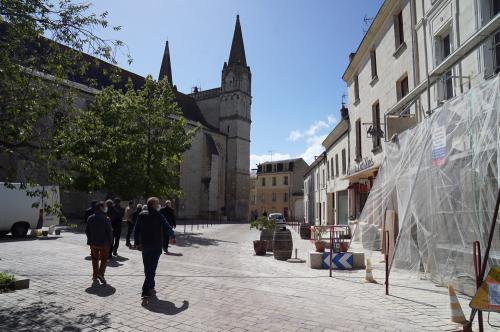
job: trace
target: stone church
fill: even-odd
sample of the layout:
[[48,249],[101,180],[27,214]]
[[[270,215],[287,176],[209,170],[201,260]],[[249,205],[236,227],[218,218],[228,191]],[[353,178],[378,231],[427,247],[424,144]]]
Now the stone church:
[[[178,91],[173,82],[168,41],[166,45],[159,75],[159,79],[167,77],[174,89],[175,97],[189,125],[201,128],[193,139],[191,147],[184,155],[180,170],[179,185],[185,195],[174,199],[178,217],[189,219],[214,219],[225,218],[236,221],[248,220],[249,212],[249,182],[251,107],[251,71],[247,65],[239,16],[237,16],[233,39],[228,61],[223,63],[221,86],[213,89],[203,91],[195,90],[191,93],[185,94]],[[112,85],[119,89],[124,89],[126,83],[130,78],[135,88],[139,88],[144,84],[145,78],[141,76],[97,59],[87,54],[83,54],[83,60],[90,64],[84,75],[73,77],[63,83],[78,93],[74,105],[85,110],[102,88]],[[68,218],[80,218],[91,199],[104,199],[104,193],[82,193],[69,190],[61,190],[62,213]],[[0,163],[11,164],[19,171],[19,180],[22,181],[26,163],[20,159],[10,159],[0,155]],[[113,83],[105,72],[112,70],[117,70],[122,79]],[[40,170],[36,181],[41,184],[50,184]],[[6,177],[5,171],[0,166],[0,182]],[[89,79],[95,80],[96,84],[92,86],[88,85]],[[39,50],[33,50],[36,55]]]
[[226,216],[228,220],[247,220],[249,213],[249,185],[251,106],[251,72],[246,59],[240,22],[238,14],[228,61],[223,63],[221,86],[212,89],[201,91],[196,88],[189,95],[178,92],[173,79],[168,41],[166,45],[158,79],[166,77],[174,87],[176,97],[185,117],[191,125],[200,125],[201,129],[194,138],[190,149],[185,154],[181,166],[179,183],[184,195],[177,200],[176,207],[179,218],[217,218]]

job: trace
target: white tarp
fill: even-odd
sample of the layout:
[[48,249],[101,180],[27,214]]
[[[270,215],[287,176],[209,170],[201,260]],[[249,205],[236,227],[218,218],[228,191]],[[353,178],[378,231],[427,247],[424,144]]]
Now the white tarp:
[[[410,270],[414,276],[425,276],[442,285],[452,283],[463,292],[471,295],[474,290],[474,275],[472,245],[473,241],[480,241],[482,252],[485,248],[499,184],[498,179],[500,163],[500,109],[499,78],[497,77],[445,103],[429,117],[411,129],[401,133],[395,142],[388,142],[384,146],[386,156],[354,232],[354,241],[368,250],[381,249],[381,235],[387,210],[395,210],[399,233],[397,237],[394,256],[391,262],[391,270],[398,269]],[[489,264],[500,263],[500,230],[496,228]]]

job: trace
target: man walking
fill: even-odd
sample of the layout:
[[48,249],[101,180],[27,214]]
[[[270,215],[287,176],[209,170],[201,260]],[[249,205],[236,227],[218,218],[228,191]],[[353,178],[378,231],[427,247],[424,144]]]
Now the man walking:
[[145,279],[142,288],[142,298],[150,297],[155,291],[155,277],[158,261],[162,253],[163,237],[167,236],[171,238],[171,243],[175,245],[175,235],[173,230],[159,211],[160,207],[159,198],[152,197],[147,200],[147,210],[142,211],[137,219],[134,231],[134,243],[138,249],[142,251]]
[[95,213],[95,209],[97,202],[96,200],[92,200],[91,202],[91,206],[85,210],[84,217],[83,219],[84,223],[87,222],[88,218]]
[[106,214],[107,208],[102,200],[101,201],[96,203],[95,209],[95,213],[88,218],[86,228],[87,244],[90,245],[93,273],[93,279],[95,282],[98,278],[101,283],[106,284],[106,281],[104,277],[108,256],[113,239],[111,223]]
[[131,247],[130,239],[134,225],[134,221],[133,216],[135,212],[135,208],[133,205],[133,201],[129,201],[128,205],[125,209],[125,214],[124,219],[128,226],[126,237],[126,245],[127,247]]
[[121,234],[121,230],[122,218],[117,210],[115,205],[112,200],[108,199],[106,202],[107,208],[107,214],[111,222],[113,230],[113,240],[111,243],[109,254],[109,258],[111,259],[113,254],[117,257],[117,251]]
[[[176,220],[174,211],[170,200],[166,200],[165,203],[165,207],[161,208],[160,212],[165,218],[171,227],[174,229],[176,228]],[[164,236],[163,243],[163,249],[165,254],[168,254],[169,238],[166,236]]]

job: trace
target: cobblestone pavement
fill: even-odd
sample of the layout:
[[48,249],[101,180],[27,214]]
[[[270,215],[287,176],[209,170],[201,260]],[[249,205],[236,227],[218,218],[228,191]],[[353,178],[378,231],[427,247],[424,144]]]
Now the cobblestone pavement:
[[[163,255],[160,260],[156,282],[157,298],[145,303],[139,298],[143,278],[140,252],[126,248],[123,241],[118,252],[120,257],[110,262],[107,272],[108,286],[91,287],[91,262],[83,234],[64,232],[61,237],[15,241],[8,238],[0,239],[0,270],[31,278],[30,289],[0,294],[0,331],[162,331],[418,331],[443,331],[457,330],[460,326],[450,323],[447,291],[423,281],[409,280],[403,276],[392,275],[391,296],[384,296],[383,275],[383,264],[374,265],[374,275],[380,284],[363,283],[364,271],[338,271],[329,279],[327,270],[311,270],[306,263],[290,263],[275,260],[272,256],[254,256],[252,240],[258,238],[259,233],[242,224],[226,224],[190,230],[178,236],[178,246],[171,247],[172,255]],[[312,245],[292,232],[299,256],[305,258]],[[461,297],[462,309],[469,315],[468,299]]]

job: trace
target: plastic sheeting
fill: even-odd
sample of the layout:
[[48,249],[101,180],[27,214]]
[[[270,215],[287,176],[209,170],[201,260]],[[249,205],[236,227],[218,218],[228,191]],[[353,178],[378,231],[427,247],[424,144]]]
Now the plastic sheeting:
[[[410,275],[428,278],[441,285],[453,284],[464,293],[471,295],[475,292],[475,276],[473,264],[472,245],[474,241],[480,241],[482,253],[486,246],[498,188],[500,137],[500,79],[496,77],[445,103],[429,117],[413,128],[402,133],[393,141],[385,144],[385,158],[354,231],[354,243],[361,244],[365,250],[380,250],[382,243],[382,231],[386,227],[395,233],[390,259],[391,271],[400,269],[411,271]],[[489,265],[500,263],[500,231],[497,226],[490,256]],[[393,219],[395,226],[389,225]]]

